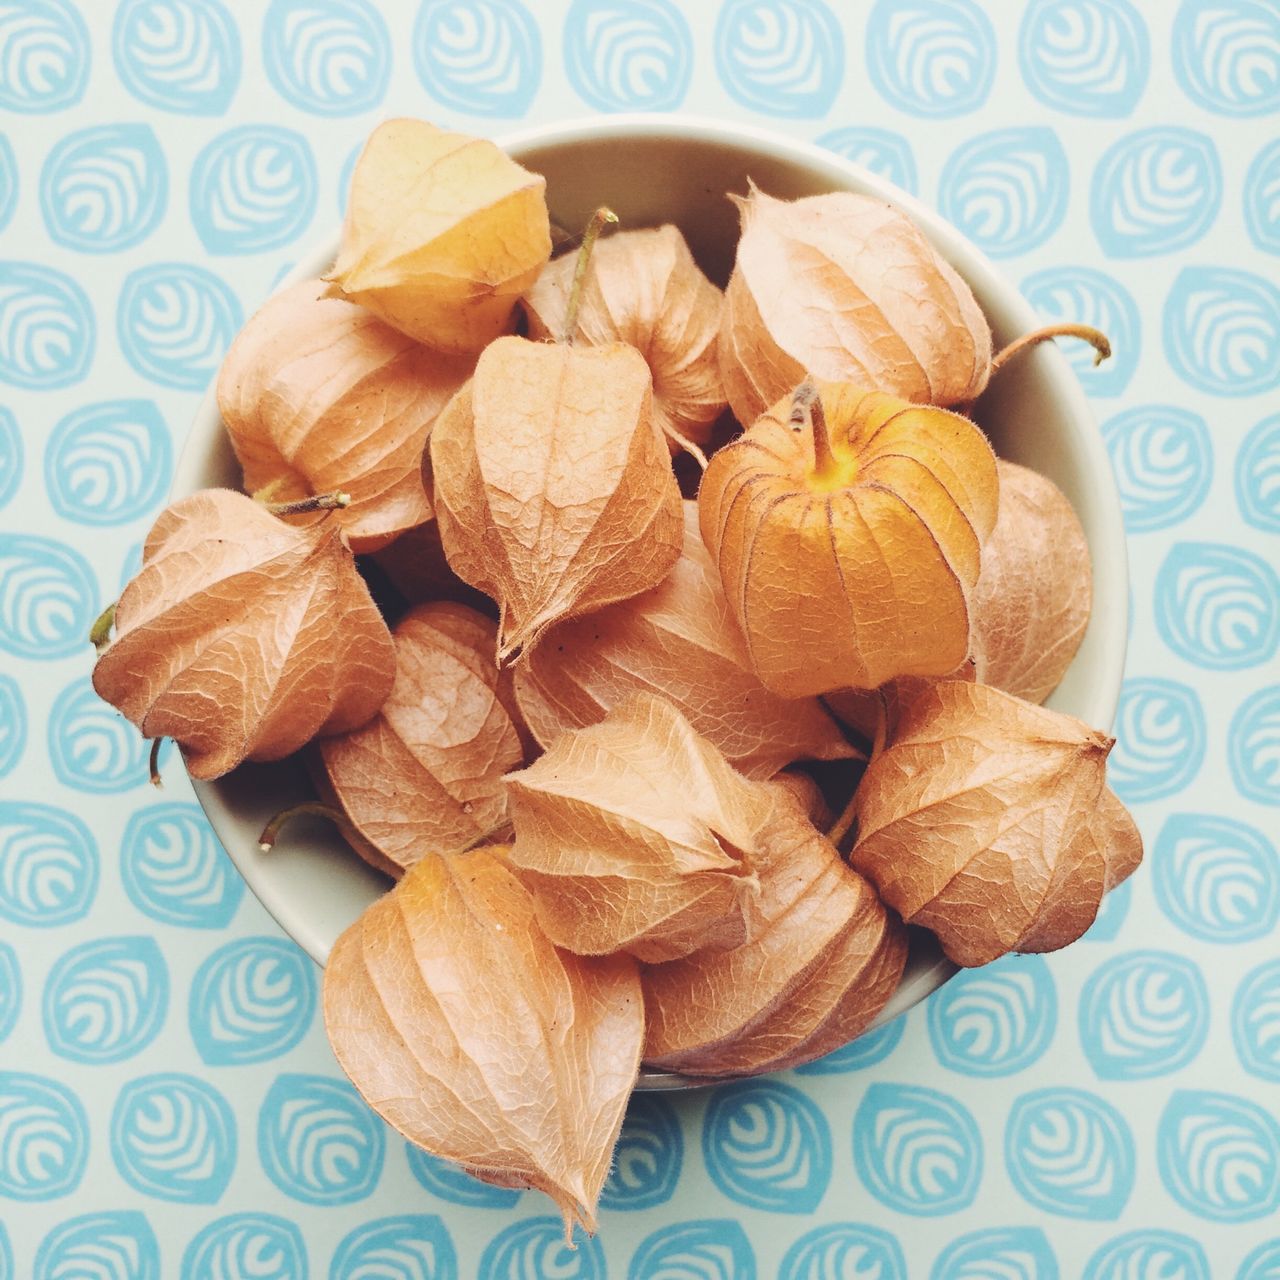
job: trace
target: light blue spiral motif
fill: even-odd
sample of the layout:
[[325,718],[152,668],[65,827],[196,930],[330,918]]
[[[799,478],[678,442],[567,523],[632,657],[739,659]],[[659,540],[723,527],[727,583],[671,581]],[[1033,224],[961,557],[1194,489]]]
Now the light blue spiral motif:
[[285,100],[304,111],[323,116],[353,115],[376,107],[385,96],[391,72],[391,40],[384,18],[367,0],[272,0],[263,25],[263,60],[268,80]]
[[1259,830],[1235,819],[1203,813],[1175,813],[1169,817],[1156,839],[1150,859],[1156,900],[1166,917],[1189,936],[1211,943],[1243,943],[1268,936],[1280,925],[1280,863],[1275,848]]
[[1241,445],[1236,461],[1235,484],[1236,499],[1243,519],[1252,526],[1268,533],[1280,533],[1280,413],[1265,418],[1254,427]]
[[0,779],[10,773],[21,758],[25,749],[27,733],[27,717],[25,705],[17,681],[9,676],[0,674]]
[[0,380],[25,389],[48,390],[70,386],[82,380],[88,373],[96,343],[93,310],[85,291],[71,277],[48,266],[0,260]]
[[257,1213],[238,1213],[217,1219],[202,1228],[187,1245],[182,1257],[181,1280],[308,1280],[309,1271],[306,1246],[301,1232],[294,1223],[273,1214]]
[[669,1201],[676,1189],[683,1163],[683,1139],[679,1117],[669,1101],[657,1093],[634,1093],[631,1099],[614,1154],[611,1170],[602,1190],[600,1201],[602,1207],[620,1210],[646,1209]]
[[760,1080],[720,1087],[713,1092],[706,1110],[702,1135],[703,1159],[712,1182],[729,1198],[747,1206],[776,1212],[807,1213],[815,1209],[829,1186],[832,1169],[832,1149],[829,1125],[821,1110],[800,1090],[773,1080]]
[[1277,1280],[1280,1276],[1280,1240],[1269,1240],[1254,1249],[1244,1258],[1234,1280]]
[[1001,1227],[969,1233],[954,1240],[939,1255],[930,1274],[930,1280],[1008,1280],[1058,1280],[1059,1272],[1056,1256],[1044,1232],[1037,1227]]
[[93,836],[83,821],[72,813],[43,804],[0,800],[0,918],[25,926],[50,927],[76,922],[86,914],[96,894],[100,856]]
[[939,183],[939,204],[942,214],[992,257],[1007,257],[1025,253],[1045,242],[1058,229],[1066,213],[1070,182],[1068,158],[1056,133],[1046,126],[1005,128],[980,134],[960,146],[945,163]]
[[69,0],[8,0],[0,6],[0,108],[21,113],[42,113],[58,111],[74,105],[83,96],[89,76],[91,60],[88,31],[75,5]]
[[831,130],[816,138],[818,144],[846,158],[914,195],[919,190],[915,157],[908,139],[901,134],[875,127],[848,126]]
[[89,628],[98,611],[96,604],[98,588],[90,567],[81,554],[69,546],[50,539],[18,533],[0,533],[0,649],[20,658],[55,659],[84,652]]
[[[66,786],[91,794],[115,794],[146,784],[149,774],[148,767],[149,741],[141,736],[137,729],[95,693],[89,676],[74,681],[58,695],[50,711],[47,729],[50,760],[56,777]],[[170,746],[167,741],[161,745],[159,760],[163,764]]]
[[374,1220],[351,1231],[338,1245],[328,1274],[330,1280],[458,1280],[458,1266],[453,1242],[443,1221],[435,1215],[411,1214]]
[[1042,1057],[1052,1037],[1057,1015],[1056,993],[1049,967],[1040,956],[1009,956],[979,969],[962,970],[941,988],[927,1004],[928,1031],[934,1051],[941,1065],[969,1076],[1005,1076],[1023,1069]]
[[1246,1070],[1258,1078],[1272,1082],[1280,1082],[1280,961],[1272,960],[1252,970],[1237,989],[1232,1005],[1232,1035],[1238,1057]]
[[151,513],[168,490],[172,465],[172,449],[169,431],[155,403],[149,400],[119,400],[91,403],[66,415],[54,429],[45,448],[44,466],[46,487],[54,510],[66,519],[92,526],[107,526],[126,523]]
[[183,115],[220,115],[227,110],[238,86],[241,66],[240,40],[235,22],[221,0],[121,0],[113,21],[112,48],[117,77],[132,95],[149,106]]
[[22,1003],[22,983],[21,968],[16,952],[9,944],[0,941],[0,1042],[8,1037],[16,1024]]
[[1173,651],[1195,665],[1208,669],[1234,670],[1270,662],[1280,644],[1280,578],[1266,560],[1250,552],[1224,544],[1178,542],[1172,546],[1157,574],[1155,585],[1155,622],[1162,639]]
[[125,890],[132,904],[152,919],[184,928],[223,929],[230,922],[243,896],[244,882],[227,858],[199,806],[188,803],[164,803],[142,808],[130,816],[121,844],[121,874]]
[[565,19],[563,54],[566,74],[573,89],[589,105],[601,111],[674,110],[683,102],[691,80],[693,47],[688,22],[671,0],[573,0]]
[[1127,1123],[1114,1107],[1095,1094],[1066,1087],[1041,1089],[1021,1096],[1013,1106],[1006,1128],[1005,1153],[1007,1172],[1016,1190],[1032,1205],[1052,1214],[1087,1220],[1113,1220],[1120,1215],[1133,1189],[1135,1173],[1134,1141]]
[[1265,116],[1280,109],[1280,11],[1268,0],[1183,0],[1173,24],[1172,54],[1174,74],[1184,92],[1198,105],[1214,113],[1232,117]]
[[1206,726],[1203,708],[1193,688],[1171,680],[1151,678],[1137,678],[1124,681],[1117,713],[1115,733],[1117,744],[1108,760],[1108,781],[1119,797],[1127,803],[1149,801],[1175,795],[1197,775],[1203,762],[1206,746]]
[[981,108],[990,94],[996,70],[997,50],[994,30],[982,7],[969,0],[877,0],[867,19],[865,40],[868,76],[878,93],[892,106],[908,114],[926,118],[949,119]]
[[315,160],[307,140],[297,132],[277,126],[250,124],[232,128],[214,138],[195,157],[189,187],[190,218],[203,245],[212,254],[247,254],[277,248],[294,240],[310,223],[316,203],[317,179]]
[[24,451],[21,434],[13,414],[7,407],[0,405],[0,507],[5,506],[20,489],[24,464]]
[[1185,267],[1176,278],[1164,306],[1163,337],[1166,356],[1175,373],[1193,387],[1212,395],[1239,397],[1272,391],[1280,380],[1280,289],[1257,273],[1216,266]]
[[61,1223],[45,1237],[36,1255],[33,1280],[162,1280],[158,1240],[146,1217],[138,1211],[125,1210],[85,1214]]
[[778,1280],[834,1280],[839,1277],[849,1277],[853,1280],[907,1280],[908,1270],[901,1246],[895,1237],[882,1229],[861,1223],[837,1223],[816,1228],[802,1235],[785,1253],[778,1274]]
[[19,175],[17,161],[7,135],[0,134],[0,231],[6,226],[12,216],[18,198]]
[[91,127],[67,136],[50,151],[42,168],[40,191],[41,212],[51,240],[68,248],[89,253],[114,253],[139,243],[154,231],[165,211],[168,195],[168,173],[163,151],[153,130],[148,125],[120,123]]
[[316,1000],[315,968],[309,958],[290,942],[276,938],[239,938],[218,949],[201,964],[193,982],[188,1008],[190,1030],[198,1053],[206,1064],[220,1066],[264,1061],[284,1054],[303,1037],[311,1024]]
[[123,354],[137,372],[159,384],[184,390],[202,391],[214,379],[225,351],[241,325],[242,313],[238,298],[217,275],[186,263],[158,263],[135,270],[124,281],[117,307],[117,331]]
[[1172,1231],[1146,1229],[1128,1232],[1109,1241],[1091,1257],[1086,1267],[1083,1280],[1214,1280],[1202,1245],[1189,1237]]
[[421,83],[433,98],[454,110],[481,117],[519,117],[526,113],[538,89],[542,73],[542,50],[538,24],[522,0],[423,0],[413,30],[414,63]]
[[1171,952],[1145,950],[1112,957],[1091,975],[1082,989],[1078,1011],[1081,1046],[1096,1075],[1103,1080],[1138,1080],[1167,1074],[1180,1069],[1195,1058],[1205,1044],[1209,1028],[1209,994],[1204,978],[1195,962]]
[[1149,71],[1149,37],[1145,21],[1130,0],[1029,0],[1019,31],[1019,59],[1022,77],[1031,93],[1045,105],[1077,116],[1117,119],[1131,114],[1145,90]]
[[50,1078],[15,1071],[0,1071],[0,1195],[19,1201],[44,1201],[73,1193],[79,1185],[86,1166],[89,1143],[89,1127],[83,1104],[69,1088]]
[[412,1143],[406,1142],[405,1149],[410,1172],[423,1187],[437,1197],[451,1203],[477,1208],[506,1209],[516,1204],[522,1193],[516,1189],[495,1186],[482,1182],[464,1171],[456,1163],[433,1156]]
[[386,1129],[347,1082],[315,1075],[283,1074],[276,1079],[263,1102],[258,1118],[258,1155],[270,1181],[292,1198],[315,1205],[349,1204],[372,1193],[383,1167]]
[[1250,238],[1258,249],[1274,254],[1280,254],[1280,139],[1264,147],[1251,163],[1245,179],[1243,200],[1245,221]]
[[869,1087],[855,1115],[853,1127],[853,1155],[858,1176],[874,1197],[891,1209],[916,1216],[934,1216],[954,1212],[969,1206],[975,1198],[982,1175],[983,1149],[978,1127],[966,1107],[942,1092],[915,1086],[876,1082]]
[[1217,216],[1221,205],[1223,184],[1221,164],[1213,140],[1205,134],[1181,127],[1160,126],[1131,133],[1113,144],[1100,158],[1091,179],[1090,218],[1094,233],[1105,254],[1118,258],[1136,258],[1174,252],[1201,239]]
[[886,1059],[898,1045],[905,1031],[906,1021],[904,1017],[898,1017],[819,1058],[795,1068],[800,1075],[827,1075],[858,1071],[878,1064]]
[[1145,404],[1128,409],[1103,423],[1102,429],[1120,494],[1126,530],[1131,533],[1160,530],[1179,523],[1200,508],[1208,494],[1213,472],[1213,450],[1207,426],[1201,415],[1171,404]]
[[54,963],[46,980],[43,1002],[43,1026],[51,1050],[63,1058],[87,1064],[113,1063],[134,1056],[154,1040],[164,1021],[168,1008],[169,980],[167,965],[155,941],[147,936],[96,938],[71,949]]
[[478,1280],[540,1280],[544,1277],[553,1277],[557,1280],[606,1280],[607,1268],[604,1253],[597,1237],[583,1237],[580,1233],[575,1240],[576,1249],[571,1251],[564,1243],[564,1227],[560,1219],[547,1216],[519,1221],[498,1232],[489,1242],[480,1258]]
[[138,1191],[164,1200],[194,1204],[213,1204],[221,1197],[234,1171],[237,1153],[237,1138],[233,1114],[227,1101],[213,1086],[194,1077],[177,1073],[162,1073],[139,1078],[123,1087],[112,1112],[110,1137],[112,1158],[121,1177]]
[[1175,1090],[1160,1118],[1157,1133],[1157,1156],[1160,1177],[1169,1193],[1184,1208],[1200,1217],[1221,1222],[1242,1222],[1263,1219],[1280,1209],[1280,1124],[1266,1109],[1247,1099],[1219,1092]]
[[633,1253],[626,1280],[756,1280],[757,1273],[755,1256],[750,1241],[738,1222],[728,1219],[705,1219],[667,1224],[644,1239]]
[[1228,731],[1228,767],[1237,790],[1248,799],[1264,805],[1280,806],[1280,685],[1272,685],[1258,691],[1244,700],[1233,716]]

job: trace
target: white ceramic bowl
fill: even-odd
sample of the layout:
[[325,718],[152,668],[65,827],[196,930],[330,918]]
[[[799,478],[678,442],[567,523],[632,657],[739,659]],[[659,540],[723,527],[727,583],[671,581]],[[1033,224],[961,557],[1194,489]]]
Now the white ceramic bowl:
[[[838,189],[869,193],[903,207],[969,284],[991,324],[997,348],[1038,324],[1035,314],[1011,283],[955,229],[902,190],[833,153],[765,131],[685,116],[623,115],[562,123],[513,133],[497,140],[518,162],[545,175],[552,218],[563,227],[580,227],[599,204],[608,203],[626,228],[674,222],[681,228],[704,271],[723,286],[731,268],[739,217],[725,193],[746,191],[748,177],[773,196],[791,198]],[[1106,450],[1076,378],[1063,356],[1047,343],[1005,369],[974,411],[1001,455],[1047,475],[1065,492],[1083,524],[1093,560],[1094,611],[1085,641],[1049,704],[1102,729],[1111,726],[1120,690],[1127,628],[1127,572],[1120,506]],[[257,836],[268,817],[310,793],[301,771],[288,764],[242,767],[220,781],[195,783],[195,791],[219,837],[250,887],[286,932],[322,965],[335,939],[388,884],[322,822],[293,826],[270,853],[259,852]],[[198,412],[176,471],[173,496],[215,485],[238,487],[241,478],[210,391]],[[937,989],[956,971],[922,931],[914,940],[903,982],[875,1025],[891,1020]],[[337,230],[306,256],[280,287],[327,270],[337,252]],[[677,1088],[703,1082],[645,1072],[640,1088]]]

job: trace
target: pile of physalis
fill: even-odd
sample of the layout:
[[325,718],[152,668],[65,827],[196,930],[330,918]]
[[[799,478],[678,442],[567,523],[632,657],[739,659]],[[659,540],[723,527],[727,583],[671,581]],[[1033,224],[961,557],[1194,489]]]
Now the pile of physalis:
[[396,882],[335,943],[324,978],[325,1025],[339,1061],[372,1108],[414,1142],[492,1184],[539,1188],[588,1231],[641,1065],[712,1079],[802,1064],[858,1036],[886,1006],[905,968],[909,924],[931,930],[954,963],[980,966],[1009,951],[1051,951],[1077,938],[1142,855],[1135,825],[1104,781],[1109,736],[1039,704],[1058,684],[1085,631],[1092,592],[1084,533],[1051,481],[998,459],[969,412],[991,376],[1038,332],[992,358],[990,330],[968,287],[899,209],[847,192],[782,201],[754,188],[736,197],[743,229],[726,291],[705,278],[675,226],[600,231],[613,215],[597,213],[577,249],[554,259],[544,182],[487,142],[396,119],[375,130],[356,166],[340,251],[329,275],[282,290],[249,321],[226,357],[216,395],[250,495],[210,489],[173,502],[150,530],[140,571],[96,628],[95,689],[153,739],[174,738],[196,779],[300,752],[324,806],[357,851]]

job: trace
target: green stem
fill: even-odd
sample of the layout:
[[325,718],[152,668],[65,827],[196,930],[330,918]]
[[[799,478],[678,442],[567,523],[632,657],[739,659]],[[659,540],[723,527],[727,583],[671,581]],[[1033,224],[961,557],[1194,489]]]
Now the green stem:
[[117,602],[113,601],[103,609],[93,623],[89,633],[89,640],[99,654],[107,647],[114,622]]
[[607,207],[600,207],[593,214],[587,224],[578,253],[560,340],[564,345],[572,345],[582,295],[594,245],[605,225],[619,222],[617,215]]
[[304,816],[315,816],[322,817],[334,823],[345,836],[350,837],[354,830],[346,815],[332,806],[319,802],[310,801],[299,803],[283,810],[270,819],[259,836],[259,846],[262,852],[269,852],[274,845],[282,827],[293,818]]
[[831,843],[838,848],[851,829],[856,817],[857,787],[854,791],[844,809],[826,833]]

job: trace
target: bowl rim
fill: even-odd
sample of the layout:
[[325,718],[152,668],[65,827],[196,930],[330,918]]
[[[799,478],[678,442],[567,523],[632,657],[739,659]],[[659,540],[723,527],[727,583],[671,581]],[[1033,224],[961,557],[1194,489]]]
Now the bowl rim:
[[[1035,329],[1041,321],[1031,305],[985,253],[921,200],[855,162],[818,145],[775,130],[684,112],[676,114],[640,113],[572,117],[504,132],[491,140],[518,161],[531,149],[594,141],[634,138],[699,142],[755,151],[783,164],[800,164],[830,183],[832,189],[867,188],[905,211],[977,290],[997,295],[1018,334]],[[1107,450],[1089,402],[1065,356],[1050,342],[1033,353],[1039,377],[1076,427],[1074,443],[1090,476],[1103,480],[1095,501],[1093,525],[1100,543],[1115,551],[1106,565],[1095,564],[1094,616],[1104,612],[1119,618],[1103,632],[1095,659],[1099,671],[1093,683],[1089,723],[1109,732],[1118,706],[1127,645],[1129,601],[1127,550],[1120,499]],[[239,874],[277,925],[323,967],[329,947],[295,899],[277,892],[257,874],[251,851],[229,837],[235,813],[217,783],[191,779],[195,795]],[[176,463],[169,493],[170,501],[201,488],[221,421],[217,405],[215,376],[196,410]],[[960,970],[941,956],[898,988],[886,1009],[861,1034],[894,1020],[936,991]],[[341,222],[332,231],[312,239],[293,267],[272,286],[267,298],[328,268],[336,255],[341,233]],[[687,1077],[677,1073],[642,1070],[637,1089],[669,1090],[705,1087],[742,1077]]]

